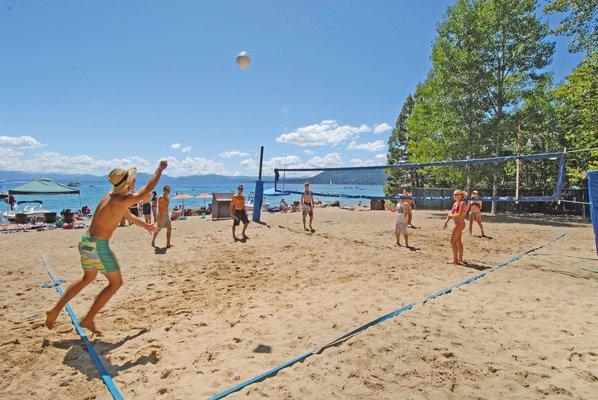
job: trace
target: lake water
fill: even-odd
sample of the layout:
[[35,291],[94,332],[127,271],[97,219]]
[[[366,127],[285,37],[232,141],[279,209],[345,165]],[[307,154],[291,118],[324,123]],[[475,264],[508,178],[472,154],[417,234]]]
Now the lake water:
[[[99,180],[87,182],[81,181],[79,186],[80,196],[74,195],[41,196],[33,195],[15,195],[16,201],[33,200],[41,200],[45,209],[58,212],[66,208],[73,210],[80,209],[82,205],[87,205],[93,210],[102,196],[111,189],[111,184]],[[221,183],[196,183],[188,180],[183,183],[165,181],[159,183],[156,191],[160,194],[164,184],[171,185],[172,198],[178,192],[182,192],[196,196],[203,192],[212,193],[222,193],[235,192],[238,184],[243,184],[247,197],[255,191],[255,181],[245,182],[245,181]],[[314,184],[311,189],[317,193],[337,193],[354,196],[382,196],[382,185],[324,185]],[[274,205],[278,204],[283,197],[287,203],[301,199],[299,194],[290,194],[283,196],[264,196],[264,202]],[[338,199],[344,204],[356,204],[360,202],[368,202],[368,199],[348,198],[333,196],[315,197],[327,203]],[[0,186],[0,191],[4,192],[28,182],[26,181],[1,181]],[[195,199],[183,200],[186,207],[202,206],[211,203],[211,199]],[[303,184],[287,184],[283,186],[279,183],[278,190],[284,189],[294,191],[303,191]],[[181,204],[181,200],[171,199],[171,205]],[[272,182],[264,184],[264,190],[274,186]],[[140,181],[138,188],[145,183]],[[1,204],[2,208],[6,208],[6,204]]]

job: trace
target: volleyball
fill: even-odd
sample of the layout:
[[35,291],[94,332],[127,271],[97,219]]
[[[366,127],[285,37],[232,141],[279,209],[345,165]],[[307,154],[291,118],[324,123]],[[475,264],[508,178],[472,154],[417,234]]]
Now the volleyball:
[[239,67],[243,69],[245,69],[249,67],[250,63],[250,58],[249,54],[245,51],[241,51],[236,57],[236,62]]

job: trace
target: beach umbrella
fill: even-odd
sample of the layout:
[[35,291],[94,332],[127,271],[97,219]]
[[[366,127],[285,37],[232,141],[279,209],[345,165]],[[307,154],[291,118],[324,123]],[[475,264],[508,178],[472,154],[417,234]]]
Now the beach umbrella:
[[185,199],[189,199],[194,198],[194,196],[181,192],[179,193],[177,193],[174,198],[182,201],[183,207],[184,209],[184,201]]
[[212,198],[212,194],[211,193],[203,192],[198,195],[195,197],[199,199],[203,199],[203,205],[205,209],[205,203],[206,199],[210,199]]

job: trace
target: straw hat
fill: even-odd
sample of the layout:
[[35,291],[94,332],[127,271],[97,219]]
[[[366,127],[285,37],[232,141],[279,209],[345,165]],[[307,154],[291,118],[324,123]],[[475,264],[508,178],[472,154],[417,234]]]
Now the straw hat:
[[113,187],[110,193],[115,193],[119,192],[125,188],[128,184],[134,180],[137,172],[137,168],[133,167],[127,171],[121,168],[116,168],[111,171],[108,176],[108,179],[113,186]]

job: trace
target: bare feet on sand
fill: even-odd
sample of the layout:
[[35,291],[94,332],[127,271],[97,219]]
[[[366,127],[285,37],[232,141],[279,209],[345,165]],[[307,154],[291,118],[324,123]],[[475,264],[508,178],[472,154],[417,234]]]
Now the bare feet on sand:
[[95,334],[101,335],[100,334],[102,333],[96,326],[94,321],[93,320],[89,321],[85,319],[84,319],[80,322],[80,326],[86,329],[87,329]]
[[50,311],[46,311],[46,317],[45,326],[49,329],[53,329],[54,325],[58,315],[58,312],[55,312],[51,310]]
[[171,248],[175,246],[172,244],[167,244],[166,248]]

